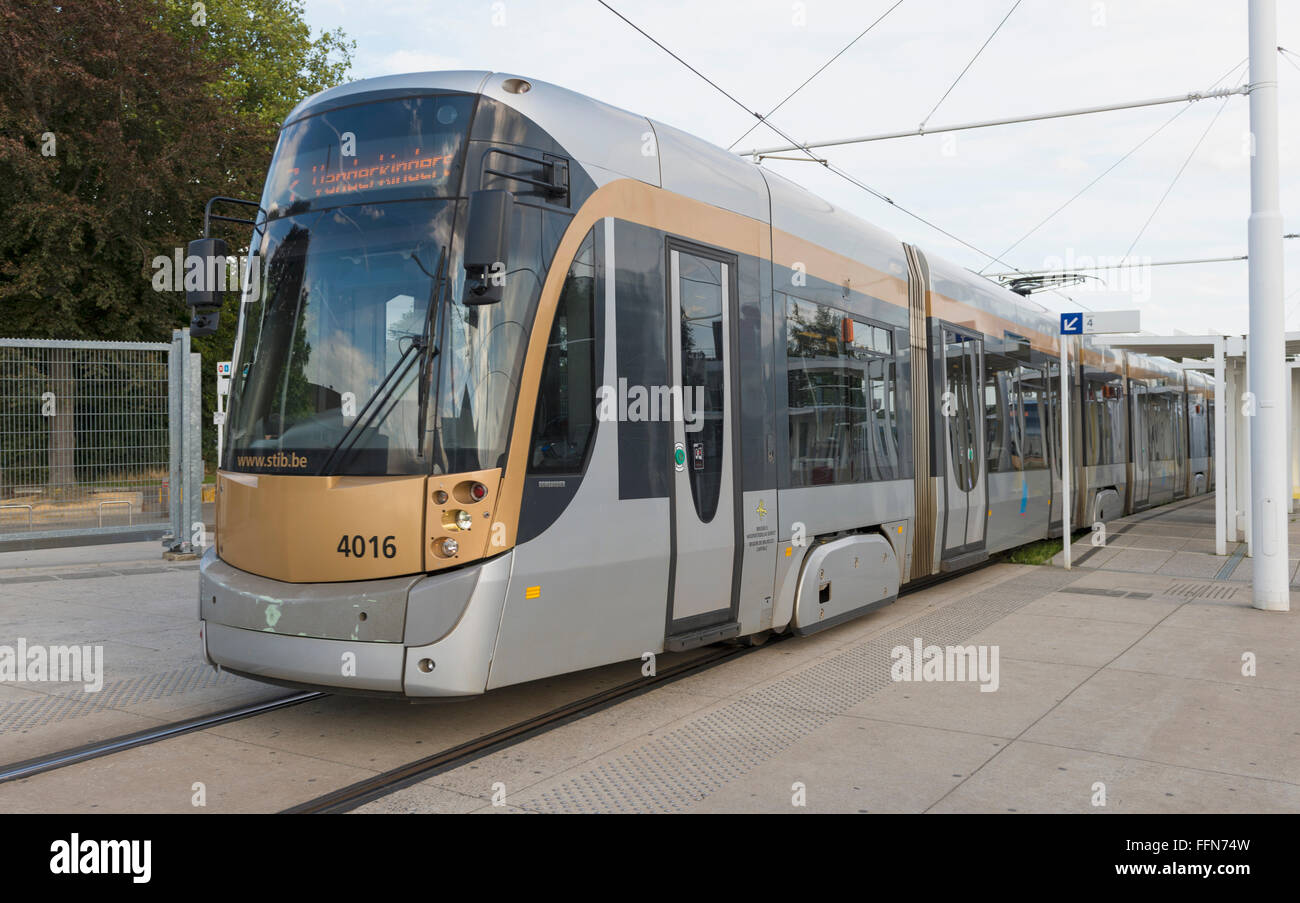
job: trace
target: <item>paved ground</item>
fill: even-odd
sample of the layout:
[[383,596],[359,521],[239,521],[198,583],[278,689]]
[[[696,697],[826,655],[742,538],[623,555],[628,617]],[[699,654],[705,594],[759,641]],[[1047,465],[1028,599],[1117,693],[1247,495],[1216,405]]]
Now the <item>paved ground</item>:
[[[1227,542],[1225,556],[1215,556],[1215,502],[1212,494],[1122,518],[1105,525],[1106,532],[1097,544],[1088,534],[1073,544],[1072,565],[1086,569],[1190,577],[1250,583],[1253,575],[1253,560],[1246,557],[1247,549],[1245,542]],[[1290,581],[1293,586],[1300,583],[1300,524],[1292,517],[1289,533]],[[1064,562],[1059,552],[1053,563],[1059,566]]]
[[[1300,811],[1300,614],[1252,610],[1240,560],[1224,579],[1170,571],[1171,557],[1146,572],[997,565],[916,593],[881,611],[809,638],[779,641],[701,674],[660,688],[369,804],[362,811]],[[274,811],[591,693],[635,675],[638,662],[506,689],[466,703],[423,706],[336,696],[0,787],[0,811],[193,811],[190,788],[199,780],[209,789],[206,811]],[[152,543],[0,554],[0,643],[101,643],[106,647],[104,690],[88,695],[77,685],[0,683],[0,762],[9,762],[286,691],[215,673],[199,660],[194,606],[195,563],[164,564]],[[981,693],[979,680],[896,681],[891,673],[897,647],[973,646],[997,651],[997,690]],[[1138,548],[1163,554],[1186,551],[1201,500],[1111,535],[1184,543],[1183,549]]]
[[[1120,551],[1071,573],[1051,567],[999,565],[904,599],[887,610],[808,639],[786,641],[372,803],[362,811],[583,811],[1084,812],[1300,812],[1300,614],[1254,611],[1239,559],[1213,557],[1212,496],[1111,531]],[[891,679],[892,650],[920,643],[998,648],[998,690],[983,693],[976,682],[899,682]],[[1208,504],[1210,552],[1201,551]],[[1294,524],[1291,547],[1300,548]]]

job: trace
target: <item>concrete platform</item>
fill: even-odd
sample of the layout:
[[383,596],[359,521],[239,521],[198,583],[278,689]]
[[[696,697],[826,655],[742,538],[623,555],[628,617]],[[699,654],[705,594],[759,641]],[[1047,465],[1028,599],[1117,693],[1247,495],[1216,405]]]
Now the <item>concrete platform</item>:
[[[1207,568],[1193,565],[1178,573],[1172,548],[1150,569],[1083,568],[1069,572],[1049,566],[997,565],[904,598],[893,607],[810,638],[783,640],[744,658],[638,698],[366,805],[360,812],[1187,812],[1300,812],[1300,593],[1291,613],[1256,612],[1240,579],[1204,577]],[[924,645],[985,646],[998,649],[998,687],[983,693],[976,681],[896,682],[891,672],[895,647],[911,648],[918,637]],[[1152,543],[1196,539],[1187,528],[1199,528],[1200,500],[1144,521]],[[1243,657],[1254,657],[1254,676],[1243,675]],[[1130,545],[1144,556],[1158,549]]]
[[[1215,496],[1210,494],[1142,512],[1107,523],[1104,538],[1096,542],[1090,534],[1074,541],[1072,549],[1072,566],[1076,568],[1133,573],[1143,573],[1242,583],[1250,583],[1254,567],[1244,542],[1227,542],[1225,556],[1215,555]],[[1300,585],[1300,518],[1293,514],[1289,519],[1290,581],[1293,587]],[[1052,563],[1063,566],[1063,553],[1058,553]]]
[[0,552],[0,645],[70,645],[103,647],[102,688],[88,693],[83,684],[39,681],[0,682],[0,762],[12,762],[248,702],[283,695],[286,691],[215,671],[202,660],[197,630],[197,562],[164,562],[160,543],[154,541]]
[[[368,804],[361,812],[1300,812],[1300,614],[1255,611],[1242,580],[1200,576],[1208,567],[1171,574],[1172,556],[1150,571],[997,564],[907,596],[892,606],[811,637],[777,640],[750,654],[636,697]],[[633,678],[641,662],[630,662],[510,688],[468,701],[425,706],[379,700],[332,697],[0,786],[0,809],[11,812],[273,812]],[[200,661],[195,629],[195,563],[162,563],[157,544],[0,554],[0,643],[103,643],[106,655],[104,689],[93,695],[71,685],[0,683],[0,761],[8,762],[286,692],[212,671]],[[895,649],[909,650],[921,646],[970,646],[997,653],[996,690],[982,693],[979,679],[895,681]],[[1164,552],[1189,555],[1198,499],[1118,534],[1181,547]],[[210,791],[202,811],[190,800],[195,781]],[[1243,673],[1243,656],[1254,663],[1253,677]]]

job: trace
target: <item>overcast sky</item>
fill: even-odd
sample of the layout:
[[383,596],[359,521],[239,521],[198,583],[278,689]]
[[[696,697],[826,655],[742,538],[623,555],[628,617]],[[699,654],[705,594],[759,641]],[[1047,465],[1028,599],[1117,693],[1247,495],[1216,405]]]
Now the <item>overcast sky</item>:
[[[994,262],[810,162],[764,161],[766,165],[893,234],[974,270],[1039,269],[1085,258],[1121,258],[1140,234],[1131,255],[1153,261],[1246,254],[1249,206],[1248,99],[1229,98],[827,149],[817,153],[908,209],[1010,266]],[[670,124],[727,147],[756,121],[594,0],[459,0],[455,2],[307,0],[308,21],[317,29],[341,27],[357,42],[354,77],[443,69],[492,69],[548,81]],[[1161,97],[1246,83],[1246,0],[1023,0],[929,121],[934,126]],[[779,128],[801,141],[915,129],[1011,8],[1015,0],[906,0],[771,118]],[[614,7],[752,109],[769,109],[890,7],[896,0],[716,0],[609,0]],[[1045,293],[1034,297],[1051,310],[1139,308],[1145,331],[1244,332],[1247,327],[1247,265],[1233,262],[1111,273],[1108,285],[1066,290],[1079,304]],[[1287,232],[1300,232],[1300,55],[1279,58],[1283,214]],[[1285,241],[1287,329],[1300,330],[1300,240]],[[1181,110],[1178,116],[1113,171],[1005,256],[1002,252]],[[1300,53],[1300,1],[1280,0],[1279,44]],[[762,125],[736,149],[784,143]]]

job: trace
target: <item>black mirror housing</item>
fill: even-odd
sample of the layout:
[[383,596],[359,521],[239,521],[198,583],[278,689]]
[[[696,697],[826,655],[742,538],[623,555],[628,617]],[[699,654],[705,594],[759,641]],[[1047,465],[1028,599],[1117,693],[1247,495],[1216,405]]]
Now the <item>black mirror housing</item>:
[[220,319],[220,310],[216,309],[210,310],[202,310],[196,309],[191,316],[190,331],[191,337],[200,337],[214,334],[218,331]]
[[499,189],[484,189],[471,192],[468,206],[464,261],[464,268],[469,276],[463,301],[467,305],[492,304],[501,300],[506,277],[510,248],[510,236],[513,219],[514,198],[511,192]]
[[[227,243],[219,238],[203,238],[188,243],[185,273],[186,301],[189,306],[195,308],[219,308],[223,303],[226,286],[229,252]],[[198,286],[191,286],[191,262],[197,258],[201,263],[201,271],[198,275]]]

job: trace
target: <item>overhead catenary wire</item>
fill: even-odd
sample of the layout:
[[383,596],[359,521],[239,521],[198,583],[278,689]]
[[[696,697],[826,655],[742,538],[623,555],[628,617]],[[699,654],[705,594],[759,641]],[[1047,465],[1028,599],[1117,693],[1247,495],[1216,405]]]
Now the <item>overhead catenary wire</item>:
[[[604,0],[597,0],[597,2],[716,90],[734,104],[753,116],[786,140],[793,143],[790,149],[801,151],[833,173],[880,200],[954,241],[984,257],[1014,269],[1013,265],[992,255],[973,244],[959,237],[922,216],[899,204],[888,196],[832,164],[827,160],[817,158],[772,122],[753,110],[702,72],[667,47]],[[1057,291],[1068,300],[1073,300]]]
[[[1053,219],[1143,147],[1192,107],[1183,105],[1173,115],[1072,196],[1001,252],[1000,256],[1004,257]],[[1233,76],[1236,71],[1248,63],[1248,58],[1243,58],[1238,64],[1230,69],[1212,83],[1211,89]],[[988,263],[979,272],[987,268]]]
[[731,150],[741,141],[762,124],[805,87],[871,31],[906,0],[898,0],[896,2],[813,73],[765,114],[759,117],[760,121],[753,124],[745,132],[729,145],[727,149]]
[[981,46],[929,112],[921,121],[919,129],[923,130],[926,124],[944,101],[977,60],[984,50],[998,33],[1023,0],[1015,0],[1012,6]]
[[1279,46],[1278,49],[1284,59],[1299,71],[1300,71],[1300,64],[1295,61],[1300,58],[1300,54],[1297,54],[1283,47]]
[[1225,99],[1179,168],[1168,186],[1124,254],[1124,259],[1127,260],[1129,256],[1172,191],[1226,107],[1229,100]]

